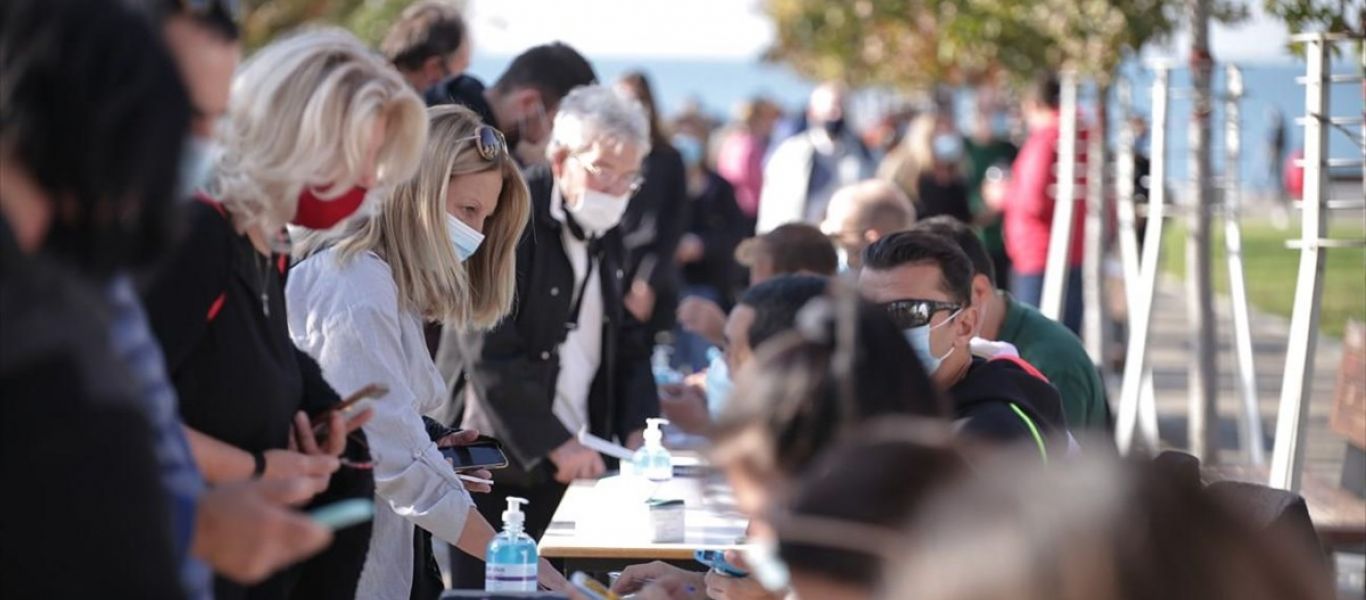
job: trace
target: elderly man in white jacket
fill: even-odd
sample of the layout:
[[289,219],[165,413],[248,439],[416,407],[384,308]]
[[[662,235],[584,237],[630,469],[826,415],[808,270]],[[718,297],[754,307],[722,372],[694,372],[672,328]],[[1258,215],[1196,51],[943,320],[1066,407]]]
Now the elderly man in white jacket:
[[826,207],[835,191],[873,176],[875,167],[871,154],[851,130],[845,116],[845,89],[837,83],[826,83],[817,87],[811,94],[808,112],[808,128],[782,142],[775,151],[765,167],[764,182],[758,212],[756,232],[761,234],[786,223],[798,221],[817,225],[824,219]]

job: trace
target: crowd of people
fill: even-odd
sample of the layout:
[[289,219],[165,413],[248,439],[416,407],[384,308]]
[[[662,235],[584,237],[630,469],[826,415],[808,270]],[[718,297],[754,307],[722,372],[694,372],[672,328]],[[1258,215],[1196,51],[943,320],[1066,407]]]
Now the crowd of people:
[[[871,151],[854,129],[843,85],[818,85],[794,133],[783,138],[781,108],[757,98],[722,130],[693,114],[666,120],[645,72],[601,82],[589,58],[558,41],[525,50],[491,83],[465,73],[474,49],[459,9],[437,0],[418,1],[400,14],[377,50],[339,28],[309,27],[280,36],[244,60],[235,0],[9,0],[0,5],[0,356],[4,475],[13,483],[0,516],[0,595],[9,598],[437,598],[445,587],[432,544],[451,545],[450,582],[464,590],[484,587],[484,553],[509,497],[529,499],[524,532],[539,539],[570,483],[615,471],[617,462],[578,441],[583,431],[637,449],[653,416],[706,440],[705,456],[726,478],[750,523],[745,542],[725,555],[746,577],[650,563],[625,568],[613,589],[647,599],[1330,598],[1328,570],[1304,511],[1268,515],[1247,509],[1261,489],[1208,488],[1181,457],[1119,460],[1109,436],[1113,418],[1100,375],[1075,334],[1081,299],[1071,297],[1063,324],[1036,311],[1052,217],[1058,112],[1058,82],[1045,76],[1023,94],[1027,137],[1012,144],[1003,104],[982,93],[971,136],[960,135],[946,109],[915,115],[901,139]],[[495,437],[510,458],[506,469],[457,473],[441,450],[475,443]],[[351,498],[373,503],[373,519],[333,531],[307,512]],[[541,559],[535,576],[541,587],[575,597],[562,572]],[[652,361],[663,346],[686,379],[659,382]],[[375,385],[383,390],[361,405],[341,399]]]

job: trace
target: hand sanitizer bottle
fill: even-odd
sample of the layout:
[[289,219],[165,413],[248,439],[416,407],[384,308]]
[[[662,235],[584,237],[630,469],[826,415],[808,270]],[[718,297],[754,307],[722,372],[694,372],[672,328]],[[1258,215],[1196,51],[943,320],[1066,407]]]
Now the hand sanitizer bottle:
[[525,498],[507,497],[507,511],[502,514],[503,530],[492,539],[488,545],[486,555],[485,591],[496,591],[537,592],[539,563],[536,542],[524,532],[524,514],[519,505],[529,504]]
[[648,418],[647,427],[643,433],[644,443],[642,447],[636,451],[633,457],[633,464],[635,473],[642,476],[651,481],[660,482],[671,480],[673,474],[671,455],[662,443],[663,436],[660,425],[669,423],[665,418]]

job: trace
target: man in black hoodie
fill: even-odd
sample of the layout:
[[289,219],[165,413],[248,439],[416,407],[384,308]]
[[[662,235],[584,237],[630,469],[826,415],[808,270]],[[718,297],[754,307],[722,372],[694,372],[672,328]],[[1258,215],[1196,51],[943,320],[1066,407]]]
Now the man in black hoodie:
[[1046,462],[1050,453],[1067,448],[1069,438],[1058,392],[1048,381],[1027,363],[1012,359],[985,360],[972,355],[968,346],[980,316],[971,302],[971,284],[974,273],[971,261],[953,241],[927,232],[910,230],[883,238],[866,249],[859,279],[860,292],[870,300],[883,306],[905,335],[934,382],[951,396],[954,406],[954,416],[962,433],[989,442],[1033,444]]

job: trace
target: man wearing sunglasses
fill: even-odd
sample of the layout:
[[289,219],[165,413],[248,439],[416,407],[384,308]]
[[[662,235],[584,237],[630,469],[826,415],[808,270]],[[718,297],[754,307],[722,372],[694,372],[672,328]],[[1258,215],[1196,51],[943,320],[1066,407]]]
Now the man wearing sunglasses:
[[969,345],[977,330],[980,312],[971,302],[973,267],[968,257],[949,239],[920,230],[896,233],[868,246],[859,278],[860,292],[871,301],[881,304],[906,337],[935,384],[952,397],[955,417],[963,434],[988,442],[1017,443],[1034,447],[1045,462],[1068,444],[1066,422],[1057,390],[1026,363],[1008,358],[988,360],[972,356]]

